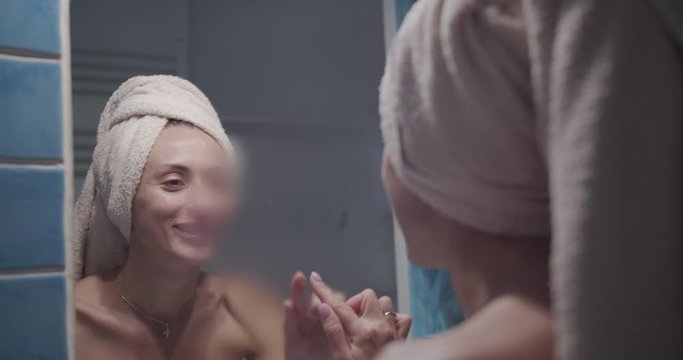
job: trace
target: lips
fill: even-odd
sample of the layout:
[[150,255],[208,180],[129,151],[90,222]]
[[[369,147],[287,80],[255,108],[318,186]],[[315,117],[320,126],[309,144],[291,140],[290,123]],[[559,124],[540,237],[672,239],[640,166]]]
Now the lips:
[[173,225],[173,229],[176,234],[184,240],[191,243],[198,244],[205,244],[209,242],[211,237],[209,232],[204,227],[199,225],[195,223],[184,223],[182,224],[177,224]]

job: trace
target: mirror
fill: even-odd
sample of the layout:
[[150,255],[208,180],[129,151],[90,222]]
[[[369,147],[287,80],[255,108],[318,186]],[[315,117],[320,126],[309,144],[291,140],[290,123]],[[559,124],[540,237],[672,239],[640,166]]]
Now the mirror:
[[226,131],[243,158],[246,175],[234,226],[203,269],[222,276],[241,274],[267,284],[282,298],[288,295],[291,275],[297,270],[320,272],[331,285],[350,295],[368,287],[395,299],[396,291],[393,220],[380,179],[382,143],[378,127],[377,88],[383,70],[385,54],[382,2],[323,2],[312,0],[292,2],[252,1],[111,1],[71,0],[74,167],[75,195],[80,194],[92,157],[100,114],[111,95],[124,80],[137,75],[170,74],[190,80],[209,97]]

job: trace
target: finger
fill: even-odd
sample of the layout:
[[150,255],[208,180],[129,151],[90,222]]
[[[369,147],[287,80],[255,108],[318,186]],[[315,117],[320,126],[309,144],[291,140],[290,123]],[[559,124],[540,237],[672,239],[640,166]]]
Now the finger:
[[394,306],[393,302],[391,298],[387,296],[382,296],[382,297],[378,299],[379,306],[382,313],[384,314],[388,312],[394,312]]
[[310,277],[311,281],[311,286],[314,292],[324,304],[328,304],[334,311],[341,321],[344,327],[350,332],[354,332],[361,324],[357,312],[355,311],[343,301],[339,301],[339,299],[334,296],[334,291],[329,288],[323,281],[319,274],[315,272],[313,272]]
[[323,330],[328,340],[333,360],[351,360],[351,351],[344,328],[338,316],[328,304],[323,303],[318,308]]
[[371,289],[367,289],[362,292],[361,310],[362,312],[362,317],[366,317],[371,318],[380,319],[384,317],[383,313],[380,309],[380,306],[375,292]]
[[311,308],[313,308],[317,310],[318,306],[322,303],[319,297],[314,293],[311,296]]
[[396,330],[395,333],[397,336],[398,332],[396,317],[394,310],[394,306],[393,302],[389,296],[383,296],[378,299],[379,308],[385,319],[391,326],[392,328]]
[[284,304],[285,318],[285,331],[288,339],[297,339],[300,334],[297,324],[296,320],[296,316],[292,302],[289,300],[285,300]]
[[306,316],[308,313],[308,303],[306,293],[306,278],[304,274],[299,271],[294,274],[292,278],[291,285],[291,298],[295,311],[301,316]]
[[346,303],[348,305],[357,313],[355,314],[359,314],[361,313],[361,309],[362,293],[358,293],[347,300]]
[[412,317],[408,315],[404,314],[397,314],[396,317],[397,336],[401,339],[405,339],[408,337],[412,324]]
[[345,302],[347,297],[346,297],[345,293],[337,290],[332,290],[334,291],[334,295],[339,303]]
[[325,302],[329,304],[334,304],[334,305],[342,303],[346,301],[346,295],[342,292],[332,288],[326,285],[319,274],[315,271],[311,273],[311,284],[315,280],[319,281],[324,287],[323,291],[325,292],[324,297],[324,301],[322,296],[321,298],[322,302]]
[[308,310],[309,318],[316,321],[316,323],[319,318],[318,310],[318,306],[322,303],[319,298],[315,293],[311,294],[310,305]]
[[325,284],[320,275],[316,272],[312,272],[310,278],[312,287],[315,294],[319,297],[322,302],[327,303],[333,306],[343,303],[332,289]]

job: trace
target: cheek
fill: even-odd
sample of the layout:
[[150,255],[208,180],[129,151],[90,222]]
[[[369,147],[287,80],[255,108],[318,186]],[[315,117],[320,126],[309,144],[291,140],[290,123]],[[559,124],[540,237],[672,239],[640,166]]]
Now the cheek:
[[423,218],[423,211],[424,206],[396,177],[393,171],[385,164],[385,168],[383,172],[383,179],[389,200],[395,215],[407,239],[410,240],[408,237],[417,230],[426,219]]
[[229,224],[233,218],[236,210],[236,202],[233,196],[229,195],[219,196],[215,197],[212,201],[211,211],[209,213],[212,222],[225,226]]
[[420,210],[420,205],[408,192],[398,190],[400,191],[392,191],[393,195],[391,195],[394,212],[397,220],[403,232],[407,243],[411,244],[416,241],[424,241],[426,237],[429,237],[428,231],[429,233],[428,219],[424,217],[424,213]]
[[398,223],[403,233],[409,256],[415,264],[425,266],[431,266],[437,254],[433,253],[439,251],[439,247],[437,243],[438,235],[436,232],[434,224],[434,211],[405,187],[395,176],[392,171],[385,171],[383,177],[388,196]]
[[175,193],[171,193],[151,190],[152,191],[139,191],[133,203],[133,222],[137,230],[147,232],[159,232],[166,223],[174,218],[182,206],[183,199]]

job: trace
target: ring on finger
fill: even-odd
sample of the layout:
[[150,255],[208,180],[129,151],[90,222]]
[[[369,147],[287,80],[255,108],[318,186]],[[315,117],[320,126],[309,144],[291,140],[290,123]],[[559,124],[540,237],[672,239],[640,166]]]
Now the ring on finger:
[[391,311],[385,311],[383,315],[386,317],[392,316],[390,317],[396,318],[397,314],[395,312]]

